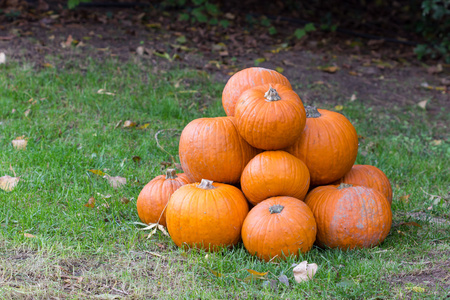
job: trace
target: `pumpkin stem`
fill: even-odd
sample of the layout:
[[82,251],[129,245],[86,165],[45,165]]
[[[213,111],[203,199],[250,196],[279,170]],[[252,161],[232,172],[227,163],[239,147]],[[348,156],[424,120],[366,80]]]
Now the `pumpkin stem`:
[[267,102],[282,100],[281,99],[281,98],[276,90],[270,86],[268,91],[266,92],[264,96]]
[[176,174],[176,170],[171,168],[170,168],[166,170],[166,179],[175,179],[177,178]]
[[309,118],[319,118],[321,115],[318,111],[316,107],[314,106],[306,106],[305,109],[306,113],[306,117]]
[[272,214],[277,213],[281,213],[281,212],[284,208],[285,207],[279,204],[275,204],[277,205],[274,205],[270,207],[269,208],[269,212]]
[[202,179],[200,184],[196,186],[199,188],[205,189],[205,190],[217,188],[213,186],[213,181],[204,179]]
[[342,183],[337,187],[338,190],[346,188],[353,187],[353,186],[352,184]]

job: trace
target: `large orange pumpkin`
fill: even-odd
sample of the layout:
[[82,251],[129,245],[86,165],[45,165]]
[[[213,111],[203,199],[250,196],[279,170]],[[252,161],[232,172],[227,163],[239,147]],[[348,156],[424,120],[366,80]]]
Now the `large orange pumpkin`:
[[293,145],[285,149],[288,152],[302,160],[307,166],[310,172],[312,186],[325,185],[333,182],[344,176],[352,167],[356,159],[358,148],[358,137],[355,129],[348,119],[340,113],[308,106],[306,110],[307,119],[305,128],[300,137]]
[[175,244],[180,247],[184,245],[209,250],[217,250],[221,247],[231,246],[236,244],[240,239],[241,228],[248,211],[248,205],[244,196],[240,190],[233,186],[220,183],[214,183],[208,180],[202,180],[201,184],[197,183],[185,185],[172,194],[167,209],[167,227],[170,235]]
[[316,243],[321,247],[325,247],[345,249],[364,248],[375,246],[383,242],[389,233],[392,223],[392,214],[390,205],[386,197],[376,190],[362,186],[354,186],[347,184],[342,184],[338,187],[332,185],[316,187],[306,196],[305,203],[312,209],[318,227]]
[[291,88],[291,86],[287,78],[278,72],[277,71],[259,67],[250,67],[252,68],[247,68],[236,73],[229,79],[223,90],[222,99],[223,106],[227,116],[235,116],[235,107],[238,99],[241,94],[248,89],[259,85],[279,83],[287,86]]
[[139,195],[137,201],[137,210],[139,218],[142,222],[147,224],[154,223],[158,223],[166,227],[166,217],[165,209],[171,195],[180,187],[191,182],[184,173],[176,174],[176,169],[167,169],[166,174],[157,176],[144,186]]
[[246,165],[259,151],[248,144],[239,134],[236,125],[234,117],[218,117],[214,118],[202,118],[191,121],[183,130],[180,138],[179,147],[179,153],[181,165],[184,172],[192,182],[198,182],[202,179],[206,179],[224,183],[234,184],[239,182],[240,177],[243,170]]
[[270,197],[279,196],[290,196],[298,199],[303,200],[309,188],[310,182],[310,177],[308,169],[302,161],[290,154],[284,151],[266,151],[257,155],[248,163],[243,172],[241,178],[241,188],[248,200],[254,205]]
[[304,253],[310,250],[313,245],[316,238],[317,226],[312,211],[304,202],[292,197],[281,196],[269,198],[256,205],[248,214],[244,222],[242,229],[242,236],[243,244],[250,254],[255,255],[259,258],[268,261],[274,259],[285,259],[290,256],[298,256],[300,252]]
[[305,125],[306,119],[306,115],[304,107],[298,95],[290,87],[279,84],[267,84],[251,88],[242,93],[236,105],[235,115],[237,122],[240,135],[252,146],[260,149],[269,150],[277,150],[285,148],[295,143],[301,135]]
[[355,185],[360,185],[376,189],[385,195],[390,204],[392,203],[392,188],[389,180],[385,173],[378,168],[374,166],[368,165],[354,165],[351,170],[347,173],[342,178],[335,182],[335,184],[344,183]]

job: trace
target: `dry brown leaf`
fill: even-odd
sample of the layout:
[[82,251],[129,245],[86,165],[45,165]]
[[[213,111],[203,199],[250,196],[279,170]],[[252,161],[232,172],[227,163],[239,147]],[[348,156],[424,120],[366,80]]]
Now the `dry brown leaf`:
[[31,112],[31,109],[27,109],[24,113],[24,116],[27,117],[28,117]]
[[0,64],[5,64],[6,62],[6,56],[4,52],[0,52]]
[[113,177],[108,175],[106,175],[102,177],[105,178],[106,178],[111,186],[114,188],[115,188],[121,187],[127,183],[126,178],[125,178],[118,176]]
[[113,96],[115,95],[115,93],[109,92],[104,89],[100,89],[96,92],[99,94],[103,94]]
[[350,102],[353,102],[357,100],[357,98],[356,94],[352,94],[351,99],[350,97]]
[[434,66],[432,66],[427,68],[427,72],[430,74],[437,74],[443,72],[443,68],[442,64],[438,64]]
[[424,100],[417,103],[417,104],[420,108],[425,109],[426,109],[426,106],[428,102],[428,100]]
[[326,67],[318,67],[319,70],[329,73],[336,73],[339,69],[339,67],[335,66],[330,66]]
[[313,278],[316,273],[318,268],[317,264],[313,263],[308,265],[307,261],[303,261],[294,267],[293,271],[294,275],[294,277],[297,283],[300,283],[308,281]]
[[66,48],[70,46],[71,46],[72,42],[73,42],[73,38],[72,35],[69,35],[66,40],[65,42],[61,42],[61,44],[60,44],[62,48]]
[[13,147],[18,150],[25,150],[27,146],[27,140],[22,137],[15,138],[12,142]]
[[441,145],[442,144],[442,140],[432,140],[431,143],[432,145],[437,146]]
[[87,203],[83,205],[86,207],[93,208],[95,207],[95,199],[94,197],[90,197]]
[[7,191],[11,191],[15,188],[18,183],[20,179],[20,177],[12,177],[8,175],[6,175],[1,177],[0,178],[0,189]]
[[123,125],[124,128],[131,128],[136,126],[137,124],[137,123],[130,120],[126,120]]
[[410,199],[411,194],[407,194],[407,195],[402,196],[401,195],[400,200],[406,203],[410,202],[409,201],[409,197]]
[[121,197],[123,198],[120,198],[120,202],[123,204],[127,204],[131,201],[127,198],[125,197]]
[[24,237],[31,238],[35,238],[37,237],[33,235],[28,233],[24,233],[24,235],[23,233]]

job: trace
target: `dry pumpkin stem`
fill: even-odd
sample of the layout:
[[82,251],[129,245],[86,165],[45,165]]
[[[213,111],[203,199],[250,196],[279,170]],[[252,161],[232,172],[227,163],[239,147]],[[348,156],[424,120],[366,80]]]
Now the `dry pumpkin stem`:
[[281,213],[281,212],[284,208],[285,207],[279,204],[275,204],[277,205],[274,205],[270,207],[269,208],[269,212],[272,214],[277,213]]
[[342,183],[336,188],[339,190],[346,188],[353,187],[353,186],[352,184]]
[[166,179],[175,179],[177,178],[176,173],[176,169],[170,168],[166,170]]
[[266,92],[264,96],[266,100],[267,101],[269,102],[281,100],[281,98],[276,90],[270,86],[268,91]]
[[211,189],[215,189],[216,187],[213,186],[213,181],[204,179],[202,179],[200,184],[196,186],[199,188],[201,188],[207,190]]
[[314,106],[306,106],[305,109],[306,113],[306,117],[309,118],[319,118],[321,115],[318,111],[316,107]]

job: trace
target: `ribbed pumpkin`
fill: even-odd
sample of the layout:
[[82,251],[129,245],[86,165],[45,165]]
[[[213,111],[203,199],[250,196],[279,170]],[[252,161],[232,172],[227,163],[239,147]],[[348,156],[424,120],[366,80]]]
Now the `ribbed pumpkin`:
[[310,172],[312,186],[325,185],[333,182],[344,176],[352,167],[356,159],[358,148],[358,137],[355,129],[348,119],[340,113],[308,106],[306,110],[307,119],[305,128],[300,137],[293,145],[285,149],[288,152],[302,160],[307,166]]
[[180,138],[179,147],[179,153],[181,165],[184,172],[192,182],[198,182],[202,179],[206,179],[224,183],[228,183],[233,184],[238,183],[242,172],[246,165],[259,151],[248,144],[239,134],[236,125],[234,117],[218,117],[214,118],[202,118],[191,121],[183,130]]
[[235,107],[238,99],[241,94],[248,89],[259,85],[280,83],[291,88],[290,82],[285,76],[274,70],[258,67],[250,67],[252,68],[247,68],[236,73],[230,78],[224,88],[222,95],[222,103],[227,116],[235,116]]
[[170,235],[175,244],[180,247],[187,246],[209,250],[217,250],[221,247],[225,247],[235,245],[240,239],[241,228],[248,211],[248,205],[244,196],[240,190],[233,186],[227,184],[217,183],[207,180],[204,180],[200,183],[189,184],[182,187],[172,194],[167,209],[167,227]]
[[390,204],[392,203],[392,188],[389,180],[385,173],[378,168],[374,166],[368,165],[354,165],[350,171],[344,175],[344,177],[338,180],[335,184],[344,183],[355,185],[360,185],[376,189],[385,195]]
[[252,146],[260,149],[269,150],[277,150],[285,148],[295,143],[301,135],[305,125],[306,119],[306,115],[304,107],[298,95],[290,87],[279,84],[268,84],[255,87],[247,90],[240,95],[236,106],[235,115],[237,122],[240,135]]
[[268,261],[273,259],[277,260],[292,256],[298,256],[300,252],[304,253],[310,250],[313,245],[316,238],[317,226],[312,211],[304,202],[292,197],[281,196],[269,198],[256,205],[248,214],[244,222],[242,229],[242,239],[245,247],[251,255],[255,255],[259,258]]
[[241,188],[248,200],[254,205],[270,197],[279,196],[290,196],[298,199],[303,200],[309,188],[310,182],[310,177],[308,169],[302,161],[290,154],[284,151],[266,151],[257,155],[248,163],[243,172],[241,178]]
[[176,174],[176,169],[167,169],[166,174],[164,175],[159,175],[146,184],[139,194],[137,201],[137,210],[139,218],[142,222],[147,224],[154,223],[158,223],[166,227],[165,209],[170,197],[177,189],[186,184],[191,183],[185,174]]
[[338,186],[331,185],[318,187],[312,190],[307,196],[305,202],[311,209],[314,215],[318,227],[316,243],[321,247],[325,247],[345,249],[364,248],[375,246],[383,242],[389,233],[392,223],[392,214],[390,205],[386,197],[376,190],[362,186],[354,186],[347,184],[342,184]]

